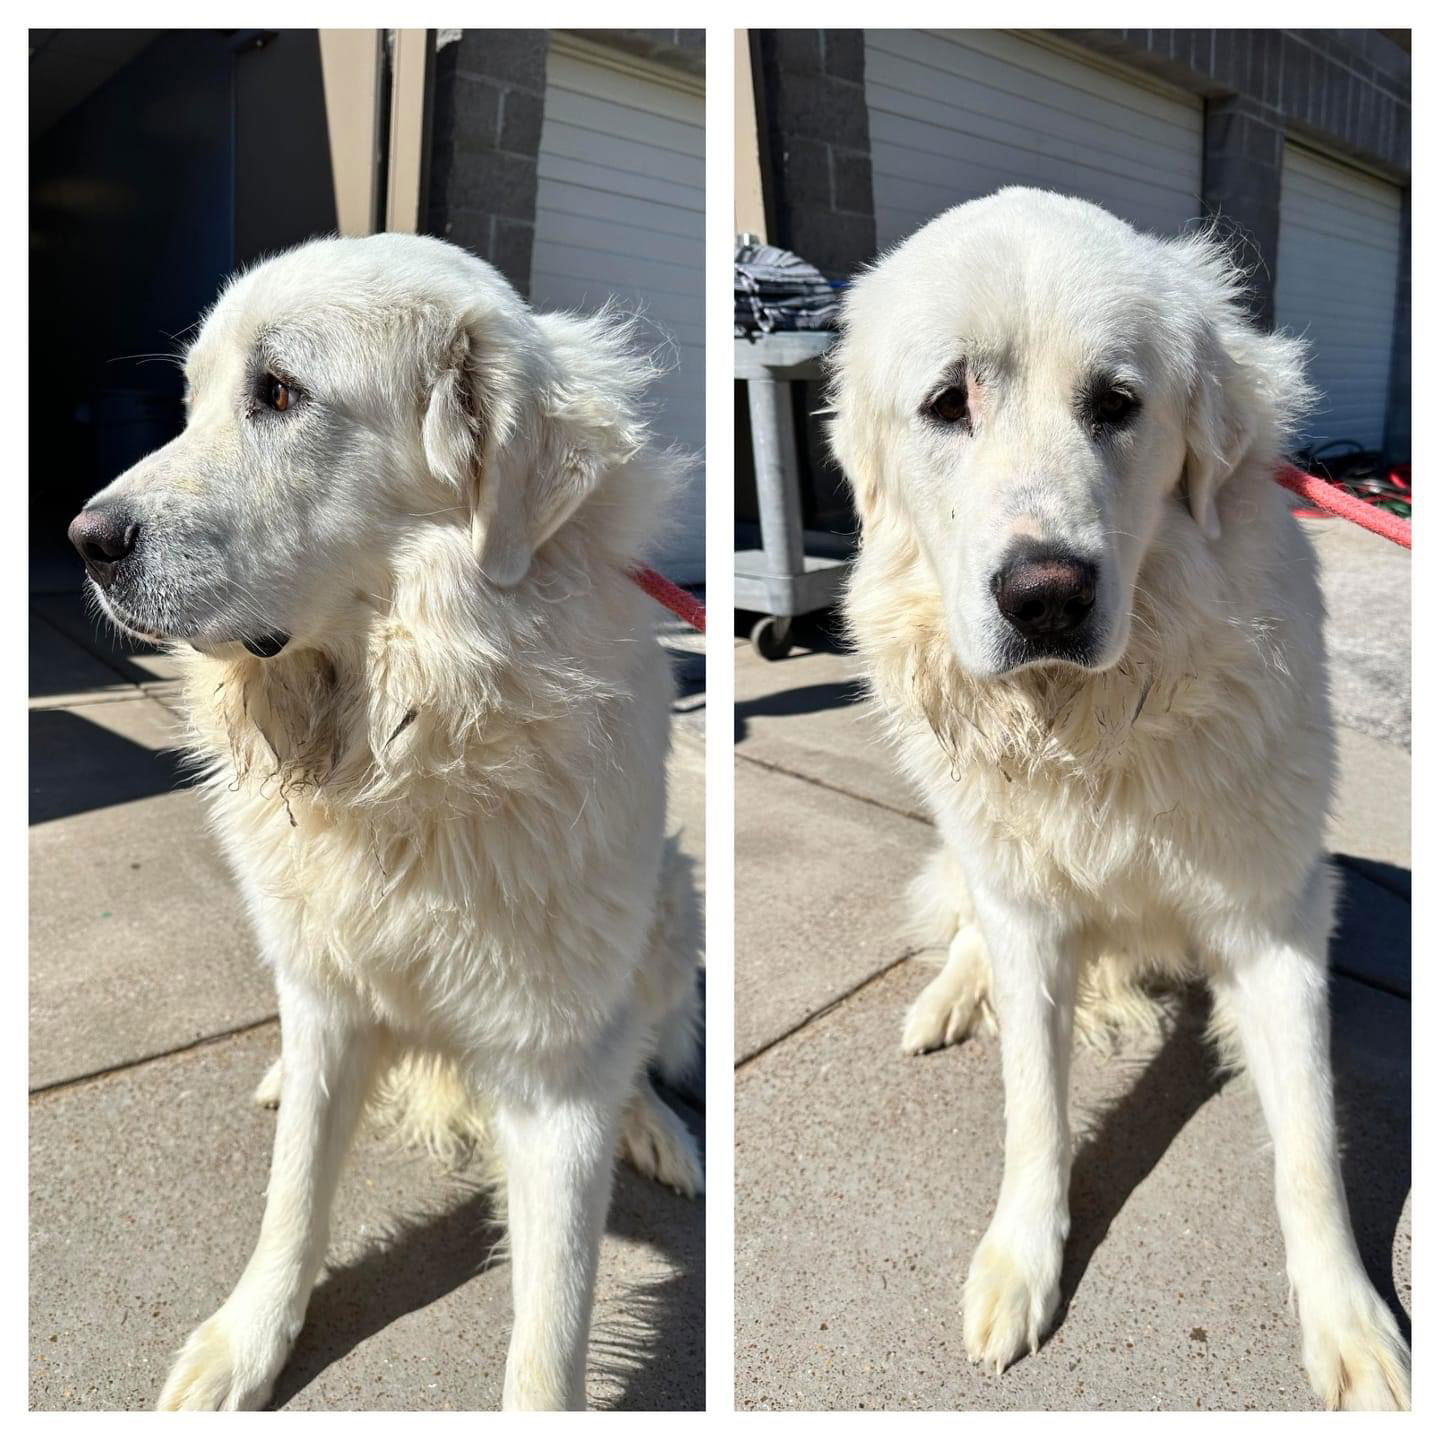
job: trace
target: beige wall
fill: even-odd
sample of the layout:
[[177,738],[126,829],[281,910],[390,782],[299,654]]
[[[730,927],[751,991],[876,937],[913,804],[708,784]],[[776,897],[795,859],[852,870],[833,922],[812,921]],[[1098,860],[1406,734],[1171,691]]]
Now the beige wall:
[[749,44],[749,30],[737,29],[735,33],[735,234],[752,233],[766,240],[767,234],[758,146],[757,122]]
[[392,70],[388,190],[385,213],[385,228],[390,231],[415,232],[419,226],[423,177],[422,168],[430,33],[423,29],[395,30]]
[[378,207],[377,186],[380,114],[379,87],[382,32],[374,29],[321,30],[319,36],[338,230],[345,235],[367,235],[375,230]]
[[[365,235],[381,229],[414,233],[418,228],[422,195],[424,129],[430,36],[424,28],[394,31],[389,114],[382,116],[380,100],[381,63],[386,33],[380,29],[320,30],[319,35],[338,229],[344,235]],[[382,126],[388,126],[389,158],[387,194],[378,195]]]

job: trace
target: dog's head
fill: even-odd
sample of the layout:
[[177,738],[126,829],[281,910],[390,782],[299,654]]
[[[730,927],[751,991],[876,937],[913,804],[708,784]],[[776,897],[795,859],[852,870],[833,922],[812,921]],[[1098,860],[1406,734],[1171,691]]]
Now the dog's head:
[[1251,455],[1272,455],[1306,395],[1300,346],[1256,331],[1244,314],[1240,275],[1221,246],[1205,235],[1169,241],[1146,236],[1094,205],[1044,192],[1012,188],[942,214],[877,263],[849,292],[833,374],[833,445],[855,492],[867,544],[914,542],[938,582],[954,652],[963,668],[982,679],[1040,663],[1106,669],[1126,652],[1137,576],[1160,527],[1180,514],[1213,543],[1225,527],[1224,483]]
[[69,529],[102,607],[117,624],[143,638],[185,641],[214,654],[238,643],[264,657],[291,643],[318,645],[384,597],[393,568],[434,526],[469,532],[476,584],[510,589],[525,580],[541,547],[562,529],[602,481],[643,447],[647,436],[634,402],[654,371],[629,350],[626,328],[612,319],[533,314],[494,268],[443,241],[408,235],[314,241],[263,263],[231,282],[206,318],[185,360],[187,423],[184,432],[95,495]]

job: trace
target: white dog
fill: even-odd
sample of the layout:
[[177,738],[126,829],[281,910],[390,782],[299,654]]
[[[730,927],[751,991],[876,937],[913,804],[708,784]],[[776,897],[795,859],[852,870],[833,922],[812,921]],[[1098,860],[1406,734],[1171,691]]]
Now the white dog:
[[183,654],[193,751],[203,763],[212,816],[277,979],[284,1053],[274,1160],[259,1244],[231,1297],[185,1344],[160,1398],[160,1408],[235,1409],[264,1406],[296,1338],[326,1249],[329,1210],[343,1158],[366,1100],[396,1060],[414,1088],[406,1108],[434,1133],[484,1122],[506,1178],[515,1314],[503,1392],[506,1408],[582,1408],[592,1293],[617,1146],[642,1170],[688,1194],[703,1185],[694,1141],[648,1085],[648,1061],[675,1075],[691,1061],[697,1005],[696,951],[682,876],[663,834],[671,681],[646,598],[627,577],[662,510],[674,462],[650,453],[636,401],[653,372],[612,319],[532,314],[493,268],[436,239],[389,235],[313,242],[260,265],[225,289],[187,355],[187,429],[95,496],[70,528],[104,612],[123,629]]
[[1056,1311],[1069,1212],[1068,1065],[1075,1019],[1099,1027],[1144,1011],[1136,981],[1145,970],[1204,975],[1214,994],[1217,1029],[1249,1063],[1274,1142],[1277,1200],[1310,1381],[1328,1407],[1392,1409],[1409,1406],[1409,1351],[1356,1253],[1338,1166],[1328,1046],[1326,950],[1333,886],[1321,845],[1334,761],[1314,557],[1271,477],[1288,429],[1309,399],[1300,345],[1247,323],[1238,274],[1213,238],[1153,239],[1084,201],[1010,188],[941,215],[884,258],[849,291],[833,386],[835,448],[856,493],[864,540],[847,600],[852,632],[906,769],[934,811],[942,847],[916,888],[923,923],[949,960],[909,1013],[903,1045],[914,1052],[954,1042],[994,1012],[1001,1027],[1006,1119],[1004,1179],[994,1217],[972,1260],[963,1301],[967,1353],[999,1370],[1036,1345]]

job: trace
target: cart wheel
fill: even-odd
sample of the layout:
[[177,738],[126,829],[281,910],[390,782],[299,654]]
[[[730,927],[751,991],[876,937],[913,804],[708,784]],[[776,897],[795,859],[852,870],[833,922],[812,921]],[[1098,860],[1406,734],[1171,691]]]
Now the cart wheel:
[[770,661],[780,660],[789,654],[792,647],[792,618],[768,616],[759,620],[750,631],[750,640],[756,652],[763,658]]

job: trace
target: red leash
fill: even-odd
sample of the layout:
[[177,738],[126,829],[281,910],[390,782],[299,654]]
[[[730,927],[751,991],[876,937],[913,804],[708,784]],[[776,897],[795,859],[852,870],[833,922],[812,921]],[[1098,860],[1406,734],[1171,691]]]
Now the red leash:
[[1405,519],[1355,498],[1336,486],[1291,466],[1282,466],[1274,476],[1279,483],[1323,510],[1340,516],[1407,549],[1411,549],[1411,523]]
[[630,571],[630,577],[643,591],[694,629],[703,634],[706,630],[706,613],[704,605],[688,592],[651,568],[643,567]]

